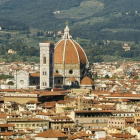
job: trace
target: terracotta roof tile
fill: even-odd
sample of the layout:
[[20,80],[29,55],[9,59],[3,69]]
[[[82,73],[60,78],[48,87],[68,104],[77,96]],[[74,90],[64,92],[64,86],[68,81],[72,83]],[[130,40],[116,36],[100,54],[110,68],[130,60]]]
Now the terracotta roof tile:
[[12,124],[0,124],[0,128],[5,127],[14,127],[14,125]]
[[86,56],[83,49],[80,46],[80,45],[73,40],[71,39],[63,39],[59,41],[56,45],[54,55],[54,63],[57,64],[63,64],[63,62],[67,64],[86,64],[87,60]]
[[5,132],[0,134],[2,135],[0,136],[12,136],[16,133],[14,132]]
[[30,73],[29,75],[32,77],[40,77],[40,73]]
[[119,134],[109,134],[113,136],[113,137],[120,138],[130,138],[134,137],[134,135],[128,134],[129,133],[123,134],[117,133]]
[[32,101],[28,101],[27,103],[32,104],[40,104],[41,102],[30,100]]
[[0,113],[0,118],[2,118],[6,119],[8,115],[4,113]]
[[54,76],[57,77],[62,77],[62,75],[58,73],[54,73]]
[[47,131],[41,132],[41,133],[35,136],[36,137],[50,138],[63,138],[68,136],[56,130],[50,129]]
[[66,81],[77,81],[75,78],[71,77]]
[[92,79],[86,76],[86,77],[83,78],[81,82],[81,85],[94,85],[94,83]]
[[67,120],[71,120],[71,118],[67,116],[57,116],[55,117],[49,117],[53,120],[57,120],[56,119],[62,120],[67,119]]

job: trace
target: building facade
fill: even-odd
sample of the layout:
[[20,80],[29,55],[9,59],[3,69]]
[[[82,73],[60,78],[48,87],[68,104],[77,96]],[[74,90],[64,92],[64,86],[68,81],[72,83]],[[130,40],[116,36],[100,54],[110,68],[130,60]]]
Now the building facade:
[[45,42],[43,43],[39,43],[40,49],[40,89],[44,89],[46,88],[53,87],[53,64],[54,48],[54,44],[49,42]]
[[55,47],[54,56],[54,77],[54,82],[55,86],[62,85],[72,85],[70,84],[76,85],[80,85],[81,80],[84,76],[85,72],[85,69],[88,63],[87,57],[84,51],[80,45],[75,41],[73,40],[71,35],[69,33],[70,30],[67,24],[66,27],[64,30],[64,34],[61,40],[57,43],[56,43]]

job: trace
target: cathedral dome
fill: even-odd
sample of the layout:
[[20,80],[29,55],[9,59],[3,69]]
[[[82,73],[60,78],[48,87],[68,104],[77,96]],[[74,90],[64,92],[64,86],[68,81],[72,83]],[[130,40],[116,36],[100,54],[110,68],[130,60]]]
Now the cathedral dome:
[[67,25],[66,28],[64,30],[64,35],[62,39],[57,43],[56,43],[55,47],[54,56],[54,64],[79,64],[86,65],[88,61],[87,60],[86,54],[85,53],[81,46],[75,41],[72,38],[69,34],[69,28]]

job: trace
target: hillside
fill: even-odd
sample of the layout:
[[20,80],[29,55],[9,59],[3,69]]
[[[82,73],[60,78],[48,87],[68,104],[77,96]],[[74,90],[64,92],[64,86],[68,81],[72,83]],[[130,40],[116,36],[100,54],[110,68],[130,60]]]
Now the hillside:
[[[131,0],[64,0],[19,0],[0,0],[0,26],[2,27],[2,31],[0,31],[0,61],[5,61],[10,62],[15,60],[18,61],[34,61],[39,62],[39,52],[38,43],[45,40],[49,40],[53,42],[57,42],[61,36],[56,35],[57,31],[64,29],[66,21],[70,22],[69,23],[70,29],[71,34],[76,41],[83,47],[91,62],[112,61],[127,59],[140,60],[140,13],[139,9],[140,1],[138,0],[133,1]],[[129,43],[131,47],[130,51],[126,52],[122,49],[122,45],[126,42]],[[7,53],[9,49],[14,49],[17,53],[16,55],[8,54]],[[51,34],[47,33],[52,30]],[[110,42],[109,44],[106,42]]]
[[[33,27],[38,29],[42,29],[46,31],[49,30],[57,31],[63,29],[65,25],[64,25],[67,20],[69,21],[69,26],[71,26],[71,32],[75,35],[72,37],[90,38],[91,41],[106,39],[113,40],[122,40],[127,41],[130,39],[133,41],[140,39],[140,27],[139,25],[140,21],[139,10],[140,0],[131,1],[133,0],[64,0],[24,0],[2,0],[0,3],[0,25],[5,27],[5,21],[10,21],[15,22],[14,25],[19,24],[17,25],[19,28],[19,25],[25,26]],[[12,22],[8,22],[9,25]]]

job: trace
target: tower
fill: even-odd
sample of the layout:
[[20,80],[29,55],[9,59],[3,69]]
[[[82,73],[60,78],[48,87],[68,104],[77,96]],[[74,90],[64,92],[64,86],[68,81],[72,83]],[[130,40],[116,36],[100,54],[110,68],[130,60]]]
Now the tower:
[[47,42],[39,43],[40,49],[40,89],[43,89],[53,87],[53,68],[54,68],[53,64],[54,58],[53,60],[54,56],[54,44],[50,42],[46,41]]

